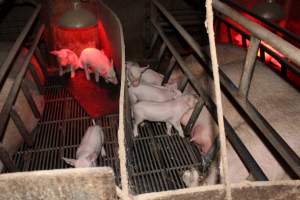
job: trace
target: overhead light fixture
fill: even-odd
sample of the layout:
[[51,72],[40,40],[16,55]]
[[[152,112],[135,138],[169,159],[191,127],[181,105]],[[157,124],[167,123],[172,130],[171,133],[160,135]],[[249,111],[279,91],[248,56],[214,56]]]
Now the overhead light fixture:
[[252,9],[255,14],[268,20],[273,21],[281,20],[285,18],[285,13],[283,12],[283,8],[274,0],[265,0],[265,2],[254,5]]
[[73,8],[69,10],[68,10],[63,14],[59,20],[59,24],[61,27],[68,28],[83,28],[95,26],[97,24],[97,20],[94,14],[89,11],[88,10],[81,7],[81,2],[78,0],[73,0]]

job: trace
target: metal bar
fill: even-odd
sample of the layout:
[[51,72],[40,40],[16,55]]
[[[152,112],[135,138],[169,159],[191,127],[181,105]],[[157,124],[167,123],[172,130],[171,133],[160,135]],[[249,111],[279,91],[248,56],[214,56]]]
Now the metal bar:
[[41,81],[39,78],[37,73],[36,72],[33,64],[29,63],[29,64],[28,68],[37,86],[37,87],[39,94],[43,94],[44,90],[43,92]]
[[32,15],[28,21],[20,34],[14,44],[11,48],[5,60],[0,68],[0,88],[2,88],[4,81],[5,76],[7,73],[9,69],[9,67],[13,61],[25,38],[30,30],[40,11],[41,7],[41,5],[38,5]]
[[46,79],[48,78],[47,64],[46,63],[44,60],[42,55],[40,51],[38,45],[35,50],[35,53],[34,53],[38,62],[39,62],[41,68]]
[[28,65],[32,57],[33,53],[35,49],[44,30],[45,25],[42,25],[39,30],[31,48],[30,49],[27,56],[26,57],[19,73],[15,80],[15,81],[10,91],[3,107],[0,114],[0,120],[1,118],[0,125],[0,138],[1,140],[5,131],[6,125],[8,121],[10,112],[13,105],[15,101],[25,74],[27,70]]
[[213,3],[213,7],[217,10],[230,18],[243,26],[250,31],[251,34],[262,40],[267,42],[270,45],[281,52],[292,61],[297,64],[300,65],[300,49],[299,49],[293,45],[284,40],[280,37],[269,31],[256,23],[245,17],[230,7],[223,3],[218,0],[214,0]]
[[158,38],[158,34],[155,32],[152,39],[149,52],[150,54],[151,55],[153,51],[154,46]]
[[199,116],[199,115],[203,108],[204,104],[204,102],[200,100],[199,100],[195,107],[189,120],[184,130],[185,137],[186,135],[187,137],[191,135],[191,132]]
[[166,71],[164,75],[164,78],[162,82],[162,85],[166,84],[168,81],[175,66],[176,60],[173,55],[172,58],[171,58],[168,66]]
[[189,79],[185,76],[181,81],[178,86],[178,91],[179,89],[182,93],[183,92],[185,88],[188,83]]
[[158,56],[158,61],[160,62],[164,53],[164,52],[166,48],[166,47],[165,43],[162,43],[162,44],[159,51]]
[[291,32],[286,29],[283,28],[278,25],[255,14],[251,11],[247,9],[239,4],[231,0],[221,0],[229,5],[239,9],[244,12],[258,19],[265,24],[279,32],[283,33],[292,39],[300,43],[300,39],[299,35],[295,35],[297,34]]
[[14,108],[12,108],[10,114],[10,115],[19,131],[20,135],[23,137],[24,141],[28,146],[32,146],[34,143],[33,139],[33,135],[29,135],[31,134],[27,131],[27,129],[18,113],[16,112]]
[[233,43],[232,34],[231,33],[231,29],[227,26],[228,39],[230,43]]
[[[189,78],[192,85],[196,90],[197,93],[203,98],[205,103],[208,107],[208,109],[214,118],[215,121],[217,121],[217,117],[216,108],[213,102],[210,98],[204,91],[201,87],[198,80],[186,66],[187,66],[182,58],[168,39],[159,26],[156,21],[152,21],[153,26],[155,27],[163,40],[174,57],[177,61],[179,65],[184,72]],[[256,179],[257,180],[267,180],[267,179],[263,172],[260,168],[247,149],[240,140],[234,130],[230,125],[226,119],[225,117],[224,119],[224,123],[227,136],[230,142],[234,142],[232,144],[236,146],[239,150],[235,152],[237,152],[241,159],[245,164],[246,167],[250,172]]]
[[3,145],[4,144],[0,144],[0,159],[6,168],[9,172],[14,172],[18,171],[15,164],[10,157],[9,153],[8,153]]
[[41,118],[41,115],[33,98],[31,94],[29,89],[24,81],[23,81],[21,85],[21,88],[28,103],[35,117],[39,119]]
[[242,35],[241,34],[242,38],[242,44],[244,48],[247,48],[247,39]]
[[[278,134],[270,125],[257,111],[250,102],[240,98],[238,94],[238,90],[234,86],[230,79],[220,70],[220,82],[223,89],[227,91],[226,95],[232,98],[233,103],[236,103],[237,111],[242,114],[246,116],[247,120],[252,121],[254,126],[267,138],[274,149],[290,167],[294,173],[296,173],[299,178],[300,176],[300,159],[297,155]],[[176,21],[156,0],[153,0],[154,3],[166,17],[174,26],[186,41],[193,49],[199,57],[206,63],[209,71],[211,72],[211,61],[206,61],[207,57],[202,53],[200,48],[198,44]],[[296,51],[300,55],[298,49],[274,35],[270,36],[272,39],[277,38],[279,43],[275,45],[281,44],[285,48],[291,48],[287,53],[294,49],[293,59]],[[228,8],[217,0],[215,0],[213,4],[215,8],[216,2],[218,2],[217,5],[218,10],[227,9],[227,11],[223,13],[230,16],[233,13],[238,16],[241,16],[230,8],[230,12],[233,12],[228,14]],[[253,22],[249,22],[256,28],[256,32],[259,31],[258,35],[263,35],[263,38],[266,38],[268,34],[272,34],[268,31],[267,31]],[[193,74],[185,70],[188,77],[195,88],[197,81],[193,75]],[[156,22],[152,22],[157,29],[160,35],[164,34]],[[183,70],[184,65],[177,60]],[[180,55],[178,54],[175,56],[173,51],[172,53],[176,59]],[[172,43],[168,42],[167,44],[169,48],[171,50],[169,46]],[[164,40],[167,40],[166,36],[164,36]],[[267,38],[266,42],[267,41],[272,41]],[[212,75],[210,72],[209,74],[211,77]],[[202,93],[200,97],[203,97]],[[278,49],[282,49],[281,47]],[[300,57],[298,58],[300,61]]]
[[239,87],[239,91],[242,96],[246,98],[248,97],[248,94],[252,78],[255,66],[257,54],[259,48],[260,42],[260,40],[252,36],[250,40],[250,44],[248,49],[245,61],[244,67],[241,78]]

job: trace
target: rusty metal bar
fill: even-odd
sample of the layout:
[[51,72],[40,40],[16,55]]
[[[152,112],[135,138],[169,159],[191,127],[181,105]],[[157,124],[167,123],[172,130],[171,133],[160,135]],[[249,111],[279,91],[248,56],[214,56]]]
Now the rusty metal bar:
[[168,66],[166,71],[164,75],[164,78],[162,82],[162,85],[166,84],[168,81],[175,66],[176,60],[173,55],[172,58],[171,58]]
[[[274,149],[282,158],[289,166],[296,175],[300,178],[300,159],[297,155],[280,136],[271,126],[257,111],[251,103],[243,98],[240,98],[237,88],[234,87],[234,85],[230,79],[228,79],[226,75],[220,71],[220,81],[222,88],[228,93],[225,93],[227,96],[232,97],[232,102],[236,104],[237,111],[246,117],[247,120],[251,121],[253,126],[258,129],[261,134],[269,141],[271,145]],[[231,16],[233,14],[234,16],[233,21],[238,17],[238,21],[242,21],[241,25],[242,24],[246,23],[248,28],[250,24],[254,26],[249,30],[255,32],[254,35],[261,39],[261,38],[268,42],[272,45],[275,43],[276,47],[277,47],[290,58],[294,58],[293,60],[300,63],[300,57],[295,55],[300,55],[300,50],[295,47],[282,39],[256,24],[246,19],[238,13],[229,7],[225,5],[217,0],[215,0],[213,4],[214,8],[220,11],[221,9],[223,14]],[[211,63],[203,53],[200,47],[196,41],[185,31],[183,27],[179,25],[174,18],[168,12],[164,7],[155,0],[152,1],[157,7],[176,29],[202,60],[203,62],[207,63],[208,70],[211,72]],[[187,73],[186,74],[194,85],[197,81],[193,83],[192,79],[195,79],[191,73]],[[209,72],[210,76],[213,75]],[[276,43],[274,40],[278,40]]]
[[21,88],[28,103],[35,117],[39,119],[41,118],[41,115],[33,98],[28,87],[24,81],[23,81],[21,85]]
[[181,81],[178,86],[178,91],[179,89],[182,93],[183,92],[188,83],[189,80],[188,77],[185,76]]
[[27,130],[27,129],[18,113],[16,112],[14,108],[12,108],[10,114],[11,117],[20,133],[23,138],[25,143],[29,146],[32,146],[34,144],[33,135],[30,134]]
[[10,91],[3,107],[0,114],[0,120],[1,118],[0,125],[0,139],[2,138],[5,131],[6,125],[8,121],[10,112],[13,105],[15,101],[25,74],[27,70],[28,66],[29,63],[32,57],[34,51],[37,45],[44,30],[45,26],[43,25],[42,25],[39,30],[33,43],[26,57],[19,73],[15,80],[15,81]]
[[276,49],[280,51],[293,62],[299,65],[300,65],[300,51],[298,48],[284,40],[280,37],[269,31],[256,23],[245,17],[230,7],[218,0],[214,0],[213,5],[214,9],[227,16],[233,20],[240,24],[248,30],[252,34],[256,37],[262,40],[267,42],[270,45]]
[[205,103],[201,100],[199,100],[195,107],[189,120],[184,130],[185,137],[186,136],[190,136],[192,130],[195,124],[195,123],[197,120],[201,111],[202,111],[204,104]]
[[3,144],[0,143],[0,159],[3,163],[6,168],[9,172],[14,172],[18,171],[14,163],[10,157],[9,153],[6,150],[3,145]]
[[7,57],[0,68],[0,88],[2,88],[4,81],[5,76],[7,73],[9,69],[9,67],[13,61],[23,42],[28,33],[29,32],[41,9],[41,5],[38,5],[35,10],[34,12],[18,37],[14,44],[11,48],[9,52]]
[[253,74],[255,66],[257,54],[259,48],[260,42],[260,40],[252,36],[250,42],[245,61],[243,72],[241,78],[239,87],[240,93],[243,97],[247,98]]
[[[203,99],[208,109],[214,118],[215,121],[217,121],[216,107],[210,97],[206,94],[204,90],[201,86],[198,80],[186,66],[187,66],[182,58],[171,43],[163,32],[161,28],[158,23],[152,20],[152,23],[172,54],[185,74],[189,78],[192,85],[196,90],[196,91]],[[249,171],[254,176],[256,180],[267,180],[267,179],[263,172],[258,165],[247,149],[238,137],[234,130],[228,122],[224,116],[224,122],[226,133],[227,139],[231,142],[233,146],[239,149],[237,153],[241,159],[245,164],[246,167]]]

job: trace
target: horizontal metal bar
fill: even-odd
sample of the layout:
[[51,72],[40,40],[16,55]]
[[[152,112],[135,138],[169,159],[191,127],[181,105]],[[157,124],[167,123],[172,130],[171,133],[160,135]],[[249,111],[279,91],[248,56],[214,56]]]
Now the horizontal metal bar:
[[28,21],[20,34],[14,44],[11,48],[5,60],[0,68],[0,86],[1,90],[4,82],[5,75],[6,75],[9,68],[21,46],[24,40],[31,28],[39,13],[41,9],[41,5],[38,5],[35,10],[34,12]]
[[[187,77],[189,77],[190,81],[192,85],[196,90],[196,91],[204,100],[206,104],[208,109],[212,115],[215,121],[217,121],[217,117],[216,108],[213,102],[209,96],[205,93],[199,82],[199,81],[186,66],[187,66],[182,58],[168,39],[159,26],[156,21],[152,21],[153,26],[156,28],[159,34],[163,40],[166,44],[171,53],[177,61],[179,65],[184,72]],[[230,125],[226,119],[227,118],[224,118],[224,122],[226,133],[226,135],[229,141],[239,149],[237,152],[241,159],[245,164],[246,168],[250,171],[251,175],[252,173],[257,180],[267,180],[265,175],[247,149],[240,140],[234,130]]]
[[[220,81],[222,88],[229,92],[224,94],[228,95],[229,93],[235,103],[236,103],[237,111],[242,114],[245,115],[248,120],[252,121],[254,126],[266,137],[273,147],[282,158],[290,167],[297,176],[300,177],[300,159],[295,153],[287,144],[270,125],[256,110],[249,101],[239,98],[238,91],[230,79],[226,78],[226,75],[220,71]],[[200,48],[198,44],[176,21],[156,0],[153,0],[154,3],[159,9],[174,26],[185,40],[202,60],[203,62],[207,63],[207,66],[210,73],[208,73],[212,78],[211,67],[211,63],[203,53]],[[215,6],[217,1],[217,6],[218,10],[227,9],[227,11],[223,14],[227,15],[231,15],[233,12],[235,16],[238,16],[233,19],[241,17],[240,15],[230,8],[231,13],[228,13],[228,6],[226,6],[217,0],[215,0],[213,4]],[[253,22],[248,22],[254,25],[256,29],[260,33],[257,35],[270,34],[272,33],[264,29]],[[195,87],[197,82],[194,76],[190,73],[186,72],[186,74]],[[271,36],[279,39],[280,40],[279,44],[286,45],[285,48],[292,46],[276,36]],[[294,53],[300,51],[295,47],[291,48],[296,50]],[[163,31],[159,31],[160,35]],[[243,17],[243,23],[245,20]],[[270,41],[268,38],[266,41]],[[175,58],[177,57],[173,54]],[[268,36],[264,35],[264,37]],[[268,44],[272,44],[273,42]],[[300,60],[300,56],[298,59]],[[178,63],[182,66],[182,64]]]
[[41,25],[32,46],[31,47],[21,67],[21,69],[15,80],[15,81],[7,97],[0,114],[0,120],[1,118],[0,125],[0,138],[1,140],[5,131],[6,125],[8,121],[11,109],[17,97],[17,95],[20,89],[21,84],[28,67],[28,65],[30,62],[35,49],[43,33],[45,26]]
[[213,8],[220,12],[221,13],[227,16],[241,25],[248,30],[252,34],[259,39],[265,41],[270,45],[281,52],[292,61],[297,64],[300,65],[300,51],[298,48],[284,40],[280,37],[271,32],[265,28],[247,18],[236,11],[230,7],[223,3],[218,0],[214,0],[213,3]]

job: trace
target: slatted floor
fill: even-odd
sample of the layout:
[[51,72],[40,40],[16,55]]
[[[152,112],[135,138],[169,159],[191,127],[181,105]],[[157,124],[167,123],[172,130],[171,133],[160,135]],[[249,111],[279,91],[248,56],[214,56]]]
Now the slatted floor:
[[[26,145],[21,146],[19,150],[14,157],[19,170],[24,171],[47,170],[54,169],[67,168],[71,167],[60,158],[62,157],[75,158],[77,148],[79,145],[87,127],[92,124],[91,120],[85,111],[80,106],[78,103],[63,86],[63,83],[57,80],[51,80],[45,90],[45,99],[46,101],[43,116],[36,129],[35,130],[35,142],[33,146],[29,147]],[[118,128],[118,115],[116,114],[96,118],[96,123],[102,126],[105,136],[105,141],[104,146],[107,155],[98,159],[99,166],[109,166],[113,168],[116,176],[116,184],[120,183],[119,169],[118,148],[117,132]]]
[[152,123],[146,122],[144,126],[139,128],[139,136],[133,139],[130,149],[130,157],[128,166],[131,188],[134,193],[137,194],[170,190],[184,188],[186,187],[181,178],[184,171],[193,167],[194,167],[201,171],[201,157],[195,146],[192,146],[188,138],[183,139],[176,134],[169,136],[166,133],[166,128],[165,123]]

